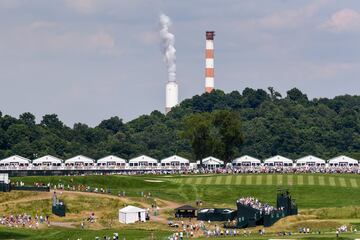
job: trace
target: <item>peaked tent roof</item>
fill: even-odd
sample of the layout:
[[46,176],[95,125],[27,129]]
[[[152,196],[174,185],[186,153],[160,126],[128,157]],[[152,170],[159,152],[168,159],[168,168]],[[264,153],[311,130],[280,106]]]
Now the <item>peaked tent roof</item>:
[[94,160],[88,157],[82,155],[78,155],[78,156],[73,157],[69,159],[65,160],[65,163],[72,163],[79,162],[90,163],[94,163]]
[[189,163],[189,160],[185,158],[175,155],[171,156],[167,158],[162,159],[161,162],[162,163],[170,163],[175,161],[179,161],[181,163]]
[[133,213],[142,212],[146,212],[146,210],[141,208],[130,205],[128,206],[127,206],[119,210],[119,212],[126,213]]
[[140,162],[149,162],[156,163],[159,161],[155,159],[145,155],[141,155],[141,156],[136,157],[129,160],[129,163]]
[[30,162],[30,160],[21,156],[17,155],[12,155],[14,156],[11,156],[0,161],[0,163],[4,164],[7,163],[18,163],[29,164]]
[[207,165],[216,164],[224,164],[224,161],[221,160],[211,156],[208,157],[203,159],[202,158],[202,163]]
[[271,157],[265,160],[264,159],[264,163],[277,162],[289,163],[293,163],[293,159],[292,161],[291,159],[278,155]]
[[174,209],[176,210],[197,210],[197,209],[189,205],[185,205],[181,206],[177,208]]
[[60,163],[61,165],[62,161],[62,160],[56,157],[49,155],[45,155],[45,156],[38,158],[32,161],[34,162],[31,163],[42,163],[47,162],[56,163]]
[[327,162],[325,160],[312,155],[308,155],[308,156],[303,157],[296,160],[296,163],[305,163],[312,162],[324,164]]
[[98,160],[97,159],[97,163],[115,162],[120,163],[126,163],[126,160],[119,157],[113,155],[109,155],[109,156],[104,157]]
[[360,162],[357,160],[344,155],[342,155],[337,157],[336,157],[329,160],[329,163],[334,163],[345,162],[354,164],[358,164]]
[[244,156],[237,158],[233,160],[232,159],[232,163],[236,163],[251,162],[261,163],[261,160],[258,159],[247,155],[244,155]]

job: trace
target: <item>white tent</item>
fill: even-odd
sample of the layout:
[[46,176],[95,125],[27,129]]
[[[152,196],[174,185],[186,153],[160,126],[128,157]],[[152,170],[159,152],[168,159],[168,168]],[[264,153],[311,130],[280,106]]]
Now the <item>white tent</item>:
[[247,155],[240,157],[233,160],[232,163],[233,166],[260,166],[261,162],[260,160]]
[[60,166],[62,162],[62,160],[53,156],[49,155],[48,155],[41,157],[32,161],[33,165],[38,166]]
[[134,223],[139,221],[142,222],[146,222],[146,210],[133,206],[129,205],[129,206],[123,208],[119,210],[119,222],[126,224]]
[[[202,158],[202,163],[205,168],[213,169],[221,167],[224,165],[224,161],[218,159],[214,157],[211,156],[203,159]],[[198,165],[200,165],[200,161],[197,161]]]
[[161,160],[161,165],[164,166],[188,166],[189,164],[189,160],[179,156],[175,155],[172,156]]
[[4,159],[0,161],[0,166],[28,166],[30,162],[30,160],[26,158],[16,155],[9,157]]
[[90,166],[94,164],[94,160],[85,156],[81,155],[79,155],[72,158],[65,160],[65,165],[68,166]]
[[340,156],[330,159],[328,163],[329,163],[330,166],[358,166],[359,163],[358,160],[342,155],[343,156]]
[[315,156],[309,155],[304,157],[303,157],[296,160],[296,165],[299,166],[325,166],[326,161],[322,159]]
[[97,163],[98,166],[125,166],[126,162],[126,160],[119,157],[112,155],[108,155],[110,156],[107,156],[98,160]]
[[276,156],[269,158],[265,160],[264,161],[264,165],[269,166],[292,166],[293,162],[292,160],[279,155],[276,155]]
[[141,155],[141,156],[134,158],[130,160],[129,161],[129,165],[132,166],[157,166],[158,162],[159,161],[155,159],[147,156],[145,155]]

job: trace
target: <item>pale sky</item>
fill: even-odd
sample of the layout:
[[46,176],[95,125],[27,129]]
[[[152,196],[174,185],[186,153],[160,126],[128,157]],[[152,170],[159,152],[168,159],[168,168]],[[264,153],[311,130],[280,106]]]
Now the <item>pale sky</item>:
[[205,30],[215,30],[215,87],[226,92],[237,90],[241,92],[246,87],[267,89],[270,85],[283,94],[291,88],[298,87],[310,97],[331,97],[344,94],[358,95],[360,88],[360,0],[336,0],[295,1],[285,0],[183,0],[179,1],[139,0],[0,0],[0,111],[15,116],[28,111],[34,113],[38,122],[45,113],[55,113],[70,127],[76,122],[81,122],[94,126],[104,119],[117,115],[127,121],[155,110],[164,111],[167,71],[160,49],[159,27],[158,22],[159,14],[166,13],[172,20],[173,24],[170,30],[175,34],[175,45],[177,52],[177,78],[181,100],[204,92],[204,66]]

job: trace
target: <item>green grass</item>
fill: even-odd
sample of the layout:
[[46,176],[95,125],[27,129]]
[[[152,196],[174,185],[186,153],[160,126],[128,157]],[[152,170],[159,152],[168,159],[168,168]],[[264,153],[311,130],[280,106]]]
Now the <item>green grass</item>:
[[97,235],[101,239],[103,239],[103,236],[107,235],[112,237],[113,233],[119,233],[119,239],[123,239],[124,237],[128,240],[132,240],[151,239],[152,235],[156,239],[166,239],[166,237],[170,235],[170,232],[155,230],[157,231],[137,230],[138,229],[130,230],[121,229],[101,230],[82,230],[76,229],[54,228],[38,230],[22,229],[10,229],[0,228],[0,239],[11,239],[38,240],[42,239],[51,240],[67,239],[71,240],[75,240],[79,238],[83,240],[94,240]]
[[[313,208],[354,206],[360,206],[360,176],[356,175],[344,175],[310,174],[304,175],[288,174],[290,175],[276,174],[248,175],[244,175],[221,175],[181,176],[177,175],[171,176],[118,176],[114,175],[110,176],[85,176],[69,177],[65,176],[43,177],[32,177],[12,178],[13,182],[21,180],[28,184],[32,184],[35,182],[41,182],[46,183],[50,182],[54,184],[61,183],[73,185],[88,185],[92,187],[102,187],[111,190],[113,194],[117,194],[121,191],[125,191],[127,196],[140,196],[141,192],[151,192],[152,196],[184,203],[193,203],[197,199],[202,199],[207,206],[219,206],[235,207],[235,200],[242,196],[254,196],[264,201],[274,204],[276,199],[276,190],[280,187],[288,188],[297,202],[300,209]],[[146,182],[150,179],[163,181],[161,182]]]

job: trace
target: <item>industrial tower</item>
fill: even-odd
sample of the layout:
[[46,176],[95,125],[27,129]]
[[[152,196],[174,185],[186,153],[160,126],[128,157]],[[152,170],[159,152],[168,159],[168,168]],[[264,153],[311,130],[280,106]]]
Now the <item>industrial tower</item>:
[[206,31],[206,42],[205,61],[205,91],[208,93],[212,92],[214,88],[214,40],[215,32],[213,31]]

